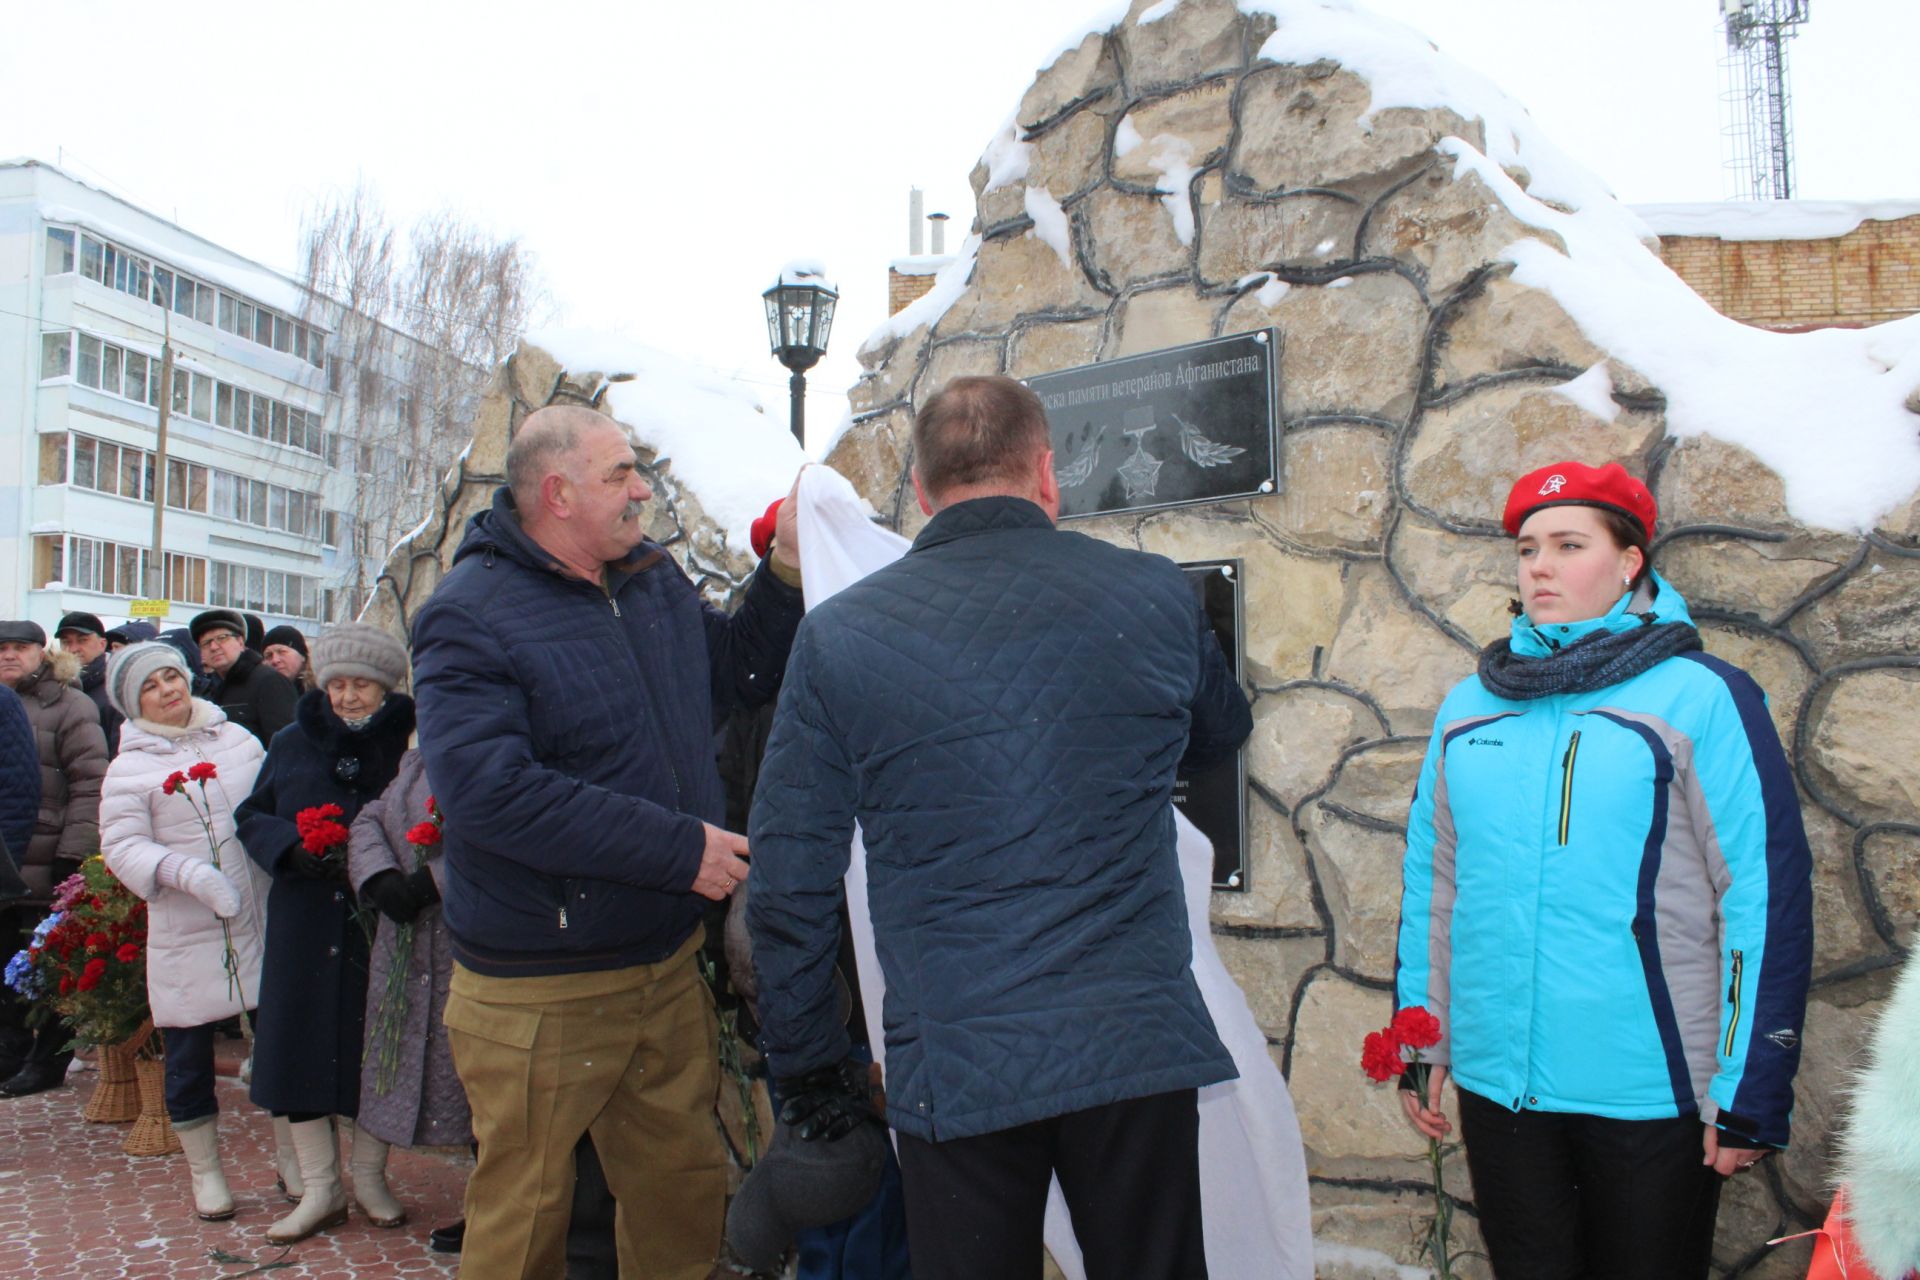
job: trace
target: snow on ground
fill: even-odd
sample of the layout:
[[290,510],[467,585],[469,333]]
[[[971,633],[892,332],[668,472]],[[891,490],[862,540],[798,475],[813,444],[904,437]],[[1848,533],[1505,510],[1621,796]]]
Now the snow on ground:
[[1632,206],[1633,211],[1658,235],[1718,238],[1729,241],[1815,240],[1842,237],[1869,220],[1894,220],[1920,215],[1920,201],[1864,201],[1860,202],[1787,200],[1646,204]]
[[608,376],[633,375],[608,386],[602,408],[631,429],[636,439],[672,463],[668,473],[692,492],[710,517],[723,528],[731,550],[750,552],[749,526],[774,499],[786,495],[800,467],[808,460],[789,432],[785,413],[770,413],[748,385],[691,364],[680,358],[614,332],[553,329],[529,333],[527,343],[547,351],[570,373],[600,372]]

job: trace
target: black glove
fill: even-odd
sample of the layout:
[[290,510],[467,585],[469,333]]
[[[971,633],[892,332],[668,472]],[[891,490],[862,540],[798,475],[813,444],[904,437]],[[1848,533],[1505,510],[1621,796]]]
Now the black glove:
[[346,875],[345,858],[329,859],[318,858],[303,847],[296,846],[283,855],[278,865],[279,872],[287,878],[295,880],[344,882]]
[[853,1132],[863,1122],[875,1119],[871,1103],[867,1065],[850,1058],[839,1063],[776,1082],[779,1095],[785,1099],[779,1117],[800,1139],[836,1141]]
[[423,910],[440,902],[441,896],[429,867],[422,866],[417,868],[407,876],[407,884],[416,901],[418,910]]
[[409,924],[416,918],[421,906],[405,875],[397,870],[388,869],[377,873],[362,883],[359,889],[360,898],[374,906],[380,913],[398,924]]

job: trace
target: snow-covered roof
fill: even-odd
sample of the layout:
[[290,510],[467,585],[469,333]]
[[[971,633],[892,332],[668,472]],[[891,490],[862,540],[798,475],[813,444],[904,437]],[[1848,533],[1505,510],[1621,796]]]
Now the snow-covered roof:
[[526,342],[551,354],[568,372],[632,376],[607,387],[602,409],[630,428],[637,440],[671,463],[671,474],[695,494],[705,511],[724,531],[730,549],[750,552],[749,526],[773,500],[787,494],[806,457],[790,433],[785,413],[770,414],[751,387],[616,332],[549,328],[528,334]]
[[1639,204],[1632,209],[1659,236],[1716,238],[1729,241],[1817,240],[1844,237],[1868,220],[1893,220],[1920,216],[1920,200],[1838,201],[1785,200]]
[[935,274],[954,260],[954,255],[942,254],[940,255],[913,255],[893,259],[889,265],[891,272],[904,276],[926,276]]

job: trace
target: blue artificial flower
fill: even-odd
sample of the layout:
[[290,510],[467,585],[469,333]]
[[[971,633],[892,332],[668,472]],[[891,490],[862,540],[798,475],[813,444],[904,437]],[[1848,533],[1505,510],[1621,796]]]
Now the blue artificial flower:
[[7,986],[22,996],[31,996],[35,993],[30,988],[31,980],[33,976],[32,956],[28,950],[23,949],[15,954],[5,967],[4,981]]
[[65,911],[56,911],[44,919],[34,930],[33,943],[42,943],[48,935],[66,916]]

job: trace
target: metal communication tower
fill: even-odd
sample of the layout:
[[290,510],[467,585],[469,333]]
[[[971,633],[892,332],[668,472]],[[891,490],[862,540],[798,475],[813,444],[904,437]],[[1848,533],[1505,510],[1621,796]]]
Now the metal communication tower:
[[1811,0],[1720,0],[1727,40],[1727,52],[1722,64],[1725,87],[1722,94],[1726,119],[1724,130],[1729,150],[1727,166],[1734,199],[1792,199],[1794,186],[1790,95],[1788,84],[1786,43],[1807,19]]

